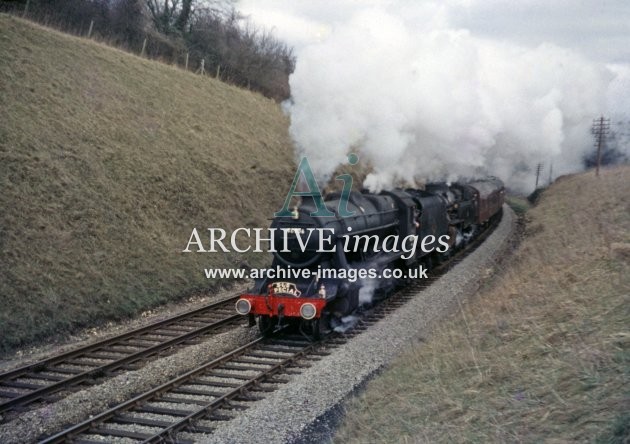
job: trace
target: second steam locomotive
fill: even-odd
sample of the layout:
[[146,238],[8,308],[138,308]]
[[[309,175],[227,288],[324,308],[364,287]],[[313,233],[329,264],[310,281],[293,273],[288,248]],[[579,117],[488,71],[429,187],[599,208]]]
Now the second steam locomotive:
[[351,192],[344,203],[344,217],[339,214],[341,194],[328,195],[324,203],[334,216],[319,217],[312,215],[318,208],[313,199],[304,199],[289,217],[275,217],[270,227],[287,234],[274,247],[272,268],[283,272],[256,280],[254,288],[240,297],[236,304],[237,313],[250,316],[251,324],[258,318],[259,329],[266,335],[286,325],[295,324],[304,334],[317,338],[321,332],[339,324],[344,317],[352,313],[360,306],[384,295],[394,286],[413,275],[412,270],[429,269],[457,250],[463,248],[494,219],[500,216],[505,194],[504,185],[499,179],[490,178],[466,183],[438,183],[426,185],[425,189],[397,189],[376,194],[365,192]]

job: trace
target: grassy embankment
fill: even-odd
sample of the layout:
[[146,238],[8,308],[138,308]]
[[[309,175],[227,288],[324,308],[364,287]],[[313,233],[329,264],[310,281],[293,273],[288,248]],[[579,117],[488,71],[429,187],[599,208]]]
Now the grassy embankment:
[[408,350],[381,375],[369,383],[365,392],[347,404],[347,416],[334,441],[342,442],[630,442],[630,166],[604,171],[599,179],[591,172],[561,179],[543,194],[538,205],[528,211],[525,238],[497,276],[459,313],[442,324],[425,344]]
[[288,121],[277,104],[259,95],[168,66],[143,59],[94,42],[69,36],[5,15],[0,15],[0,302],[0,350],[82,326],[130,315],[196,289],[219,284],[205,279],[203,267],[237,266],[243,259],[256,266],[268,262],[268,254],[181,254],[194,226],[199,228],[204,240],[206,227],[267,227],[269,217],[283,202],[278,190],[286,190],[294,173],[293,153],[287,131]]

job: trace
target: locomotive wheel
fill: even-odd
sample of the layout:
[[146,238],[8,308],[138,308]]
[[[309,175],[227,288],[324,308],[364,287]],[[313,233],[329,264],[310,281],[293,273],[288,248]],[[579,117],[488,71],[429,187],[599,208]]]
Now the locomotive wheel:
[[309,320],[301,320],[299,327],[299,330],[301,334],[311,341],[315,342],[320,340],[322,336],[330,332],[330,315],[327,313],[323,313],[322,317]]
[[319,318],[315,319],[313,319],[307,322],[308,326],[306,329],[307,333],[308,331],[308,335],[313,341],[317,341],[320,340],[321,336],[321,323]]
[[259,329],[263,337],[270,337],[273,335],[274,329],[278,321],[277,317],[260,316],[258,323]]

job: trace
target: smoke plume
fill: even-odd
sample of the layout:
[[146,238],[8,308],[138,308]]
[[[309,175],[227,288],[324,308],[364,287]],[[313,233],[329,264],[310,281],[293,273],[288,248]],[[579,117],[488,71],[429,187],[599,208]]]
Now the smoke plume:
[[318,178],[325,182],[337,166],[345,162],[349,151],[357,152],[363,162],[369,162],[374,168],[363,184],[374,191],[417,180],[448,180],[490,174],[498,176],[514,188],[529,192],[533,187],[533,170],[537,163],[553,164],[554,175],[581,169],[583,155],[594,146],[590,128],[593,118],[606,111],[607,90],[617,73],[574,52],[549,44],[528,48],[480,38],[465,30],[451,28],[439,14],[420,11],[407,17],[377,8],[359,12],[349,22],[339,26],[323,41],[304,48],[299,55],[295,72],[290,79],[293,100],[287,105],[291,116],[291,133],[300,156],[306,155]]

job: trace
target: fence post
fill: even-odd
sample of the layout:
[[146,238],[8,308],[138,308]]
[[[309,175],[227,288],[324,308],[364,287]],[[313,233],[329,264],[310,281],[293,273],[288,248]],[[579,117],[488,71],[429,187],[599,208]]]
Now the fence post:
[[23,11],[22,16],[23,18],[26,17],[30,3],[30,0],[27,0]]
[[187,52],[185,58],[185,70],[188,70],[189,56],[189,52]]
[[220,79],[220,65],[217,65],[216,76],[217,79]]
[[93,30],[94,20],[91,20],[87,36],[88,40],[91,36],[91,34]]
[[146,36],[143,42],[141,53],[141,56],[144,56],[147,42],[147,39]]

